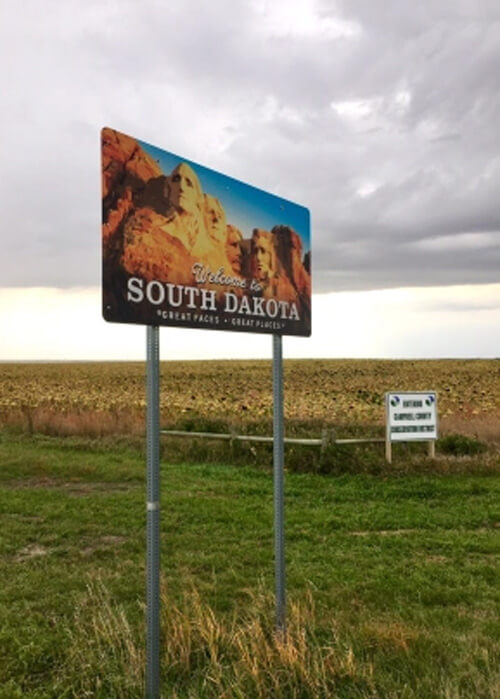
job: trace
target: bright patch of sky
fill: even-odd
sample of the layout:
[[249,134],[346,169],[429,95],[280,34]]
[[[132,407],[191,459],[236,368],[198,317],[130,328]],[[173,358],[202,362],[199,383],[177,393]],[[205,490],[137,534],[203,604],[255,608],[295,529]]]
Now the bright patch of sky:
[[371,181],[367,181],[360,184],[357,190],[358,195],[363,198],[367,198],[377,190],[379,186],[376,182]]
[[405,90],[399,90],[392,94],[387,96],[380,96],[361,99],[331,102],[330,107],[342,118],[353,121],[362,120],[366,121],[369,117],[380,120],[403,116],[409,109],[411,102],[411,95],[409,91]]
[[271,37],[295,37],[308,36],[328,39],[351,38],[358,36],[361,32],[361,26],[356,22],[329,15],[322,15],[318,10],[317,3],[313,0],[291,0],[258,0],[255,4],[255,10],[261,20],[263,31]]
[[[284,358],[326,357],[383,358],[498,357],[500,344],[500,284],[495,285],[418,288],[313,295],[312,338],[283,337]],[[101,296],[98,288],[60,290],[47,288],[0,289],[0,314],[3,330],[0,340],[0,359],[13,361],[49,359],[54,360],[145,360],[146,330],[143,326],[109,323],[101,319]],[[272,335],[174,328],[160,328],[161,359],[270,358],[272,353]]]

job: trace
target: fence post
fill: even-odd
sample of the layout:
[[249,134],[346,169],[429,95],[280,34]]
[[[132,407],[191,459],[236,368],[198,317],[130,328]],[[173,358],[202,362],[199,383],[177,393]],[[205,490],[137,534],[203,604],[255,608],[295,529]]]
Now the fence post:
[[324,427],[322,430],[321,439],[320,458],[323,458],[327,449],[334,441],[334,435],[333,430],[329,430],[328,428]]
[[386,460],[390,465],[392,462],[392,446],[390,434],[389,413],[389,393],[386,392],[385,397],[385,424],[386,428],[385,443],[385,456]]
[[390,465],[392,462],[392,445],[391,441],[389,437],[386,438],[385,447],[385,456],[386,460]]
[[235,441],[235,439],[238,435],[236,429],[234,425],[230,425],[230,441],[229,439],[230,445],[231,453],[233,453]]

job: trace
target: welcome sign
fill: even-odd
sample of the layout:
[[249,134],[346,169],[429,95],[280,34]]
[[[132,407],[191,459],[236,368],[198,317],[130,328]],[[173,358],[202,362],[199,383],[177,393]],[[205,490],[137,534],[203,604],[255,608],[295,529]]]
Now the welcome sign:
[[106,321],[292,335],[307,336],[311,335],[311,263],[309,210],[109,128],[101,131],[102,206],[103,315]]

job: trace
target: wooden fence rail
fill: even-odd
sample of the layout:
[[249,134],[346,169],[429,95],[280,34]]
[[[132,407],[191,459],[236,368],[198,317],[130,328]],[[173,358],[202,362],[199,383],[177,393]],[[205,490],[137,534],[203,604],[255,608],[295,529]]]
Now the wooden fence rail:
[[[168,430],[159,430],[162,435],[178,437],[189,437],[248,442],[273,443],[273,437],[250,435],[242,435],[227,433],[212,433],[188,431]],[[284,438],[285,444],[292,444],[308,446],[318,446],[324,448],[331,444],[346,444],[369,443],[385,443],[385,438],[343,439],[333,439],[329,433],[324,433],[321,439],[289,438]]]

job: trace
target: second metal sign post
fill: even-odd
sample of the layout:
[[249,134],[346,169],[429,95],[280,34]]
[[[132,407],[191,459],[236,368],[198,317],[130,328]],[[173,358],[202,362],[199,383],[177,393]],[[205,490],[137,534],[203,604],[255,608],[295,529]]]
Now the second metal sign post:
[[285,636],[286,632],[285,572],[284,508],[284,425],[283,392],[282,339],[281,335],[273,335],[273,463],[274,485],[274,525],[275,547],[275,577],[276,599],[276,626],[278,632]]

